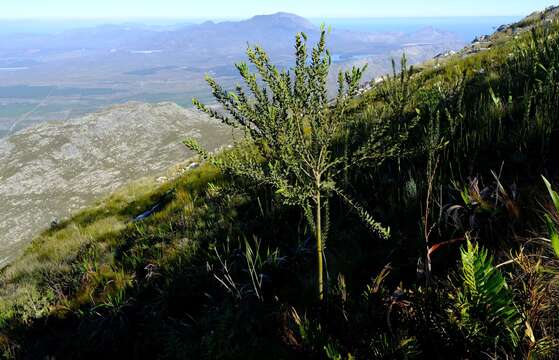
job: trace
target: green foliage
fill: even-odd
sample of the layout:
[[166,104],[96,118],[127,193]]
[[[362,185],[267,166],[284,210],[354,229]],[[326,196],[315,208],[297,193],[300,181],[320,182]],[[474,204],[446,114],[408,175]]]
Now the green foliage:
[[458,325],[462,330],[469,345],[473,349],[478,346],[491,348],[493,345],[514,348],[518,345],[521,338],[520,329],[521,331],[522,317],[514,304],[512,294],[503,276],[492,264],[492,260],[486,249],[480,249],[477,244],[473,245],[468,239],[467,248],[461,250],[462,267],[461,272],[461,286],[458,290],[454,299],[457,313],[453,315]]
[[[213,155],[190,138],[185,144],[208,161],[158,188],[153,182],[129,188],[41,234],[18,260],[0,273],[0,358],[61,358],[272,359],[307,358],[351,359],[558,358],[559,331],[557,321],[559,292],[557,259],[541,246],[541,186],[533,179],[543,173],[555,174],[559,157],[551,146],[559,140],[558,70],[559,66],[558,23],[539,24],[534,32],[496,41],[490,51],[450,58],[414,71],[403,58],[400,66],[365,93],[358,89],[363,69],[354,69],[338,75],[337,97],[329,99],[325,83],[331,65],[323,34],[315,48],[308,50],[304,34],[296,37],[296,62],[290,71],[278,69],[260,47],[248,48],[249,64],[236,65],[245,83],[229,93],[212,79],[207,79],[220,107],[209,107],[194,101],[201,110],[235,128],[243,136],[234,146]],[[557,195],[546,182],[553,205],[545,214],[553,246],[558,226]],[[325,300],[316,306],[316,282],[309,278],[316,264],[322,263]],[[427,253],[431,261],[429,286],[424,288],[422,261]],[[157,204],[159,210],[140,222],[134,218]],[[487,249],[469,244],[460,252],[458,246],[470,237]],[[375,219],[391,224],[390,241],[383,241],[390,232]],[[461,282],[452,287],[456,274]],[[304,316],[287,310],[297,308]]]
[[544,177],[542,177],[550,196],[554,206],[557,211],[559,211],[559,194],[553,190],[553,189],[550,182]]
[[396,116],[395,125],[399,125],[399,120],[401,121],[402,117],[405,116],[408,105],[413,98],[414,92],[418,90],[418,83],[411,81],[414,71],[413,66],[408,68],[407,63],[407,59],[404,53],[401,59],[400,68],[398,72],[394,59],[392,62],[392,75],[384,77],[378,89],[378,94],[388,108],[390,112]]
[[305,314],[302,318],[293,307],[291,310],[290,316],[295,323],[297,332],[304,347],[313,352],[321,352],[323,351],[332,353],[337,352],[332,344],[327,344],[327,340],[324,337],[321,325],[311,318],[308,318]]
[[[206,78],[215,98],[228,114],[223,114],[204,105],[195,99],[193,103],[202,111],[228,125],[242,129],[248,142],[247,147],[254,151],[254,156],[232,152],[219,159],[210,155],[191,138],[184,143],[203,158],[210,160],[224,172],[247,178],[259,185],[267,185],[272,187],[286,205],[299,205],[308,216],[310,224],[314,226],[317,251],[318,294],[321,301],[324,295],[323,282],[323,251],[326,234],[323,234],[323,223],[328,223],[329,219],[323,219],[324,203],[333,194],[344,194],[338,185],[338,175],[346,170],[349,156],[347,152],[340,154],[335,151],[339,135],[345,132],[347,127],[346,113],[349,102],[357,93],[364,69],[356,68],[338,75],[338,94],[332,105],[328,97],[327,81],[331,59],[326,47],[326,32],[323,28],[320,39],[312,50],[309,58],[306,34],[297,34],[296,39],[296,60],[292,75],[289,71],[281,70],[271,63],[265,51],[258,46],[247,49],[247,56],[259,75],[253,74],[246,63],[237,64],[237,68],[245,84],[245,88],[238,84],[234,92],[227,92],[212,78]],[[388,237],[389,231],[376,222],[364,209],[346,195],[341,196],[373,230],[383,237]],[[245,92],[246,87],[251,91],[251,98]]]
[[0,327],[5,326],[16,318],[26,324],[31,324],[36,320],[45,317],[49,313],[55,295],[50,291],[43,293],[33,286],[29,285],[18,289],[17,297],[13,303],[8,300],[0,305]]
[[559,212],[559,194],[553,190],[551,185],[549,181],[544,177],[542,177],[551,198],[554,208],[555,213],[549,214],[545,214],[545,218],[552,247],[556,255],[559,257],[559,233],[556,223],[553,219],[557,219]]
[[418,89],[418,83],[412,80],[413,67],[407,67],[407,60],[404,54],[401,60],[399,73],[393,60],[392,63],[393,75],[384,77],[374,92],[373,98],[375,102],[373,106],[368,106],[363,115],[371,128],[367,131],[368,137],[358,150],[359,157],[355,161],[369,166],[376,167],[391,159],[401,159],[424,149],[417,148],[408,142],[419,123],[420,117],[420,111],[413,107],[414,94]]
[[342,356],[336,348],[331,344],[324,346],[324,351],[327,358],[327,359],[332,360],[352,360],[356,359],[350,354],[346,354],[348,355],[346,357]]
[[415,359],[421,355],[421,351],[418,347],[417,340],[413,337],[398,339],[391,338],[385,334],[375,337],[369,344],[371,355],[376,359],[400,359],[404,360]]

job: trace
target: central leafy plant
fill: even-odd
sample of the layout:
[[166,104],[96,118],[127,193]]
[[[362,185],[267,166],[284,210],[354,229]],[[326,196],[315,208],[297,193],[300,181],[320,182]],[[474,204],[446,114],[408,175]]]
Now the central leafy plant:
[[340,146],[341,135],[346,133],[349,122],[347,112],[351,99],[357,94],[365,68],[352,68],[350,72],[339,72],[337,96],[333,100],[328,97],[328,78],[331,62],[329,53],[325,46],[326,32],[323,27],[319,40],[308,56],[307,36],[301,33],[296,36],[296,61],[293,71],[280,70],[272,63],[264,50],[258,46],[247,49],[247,56],[257,73],[252,73],[248,64],[242,62],[236,66],[246,86],[237,85],[234,92],[225,91],[213,78],[206,78],[222,111],[204,105],[194,98],[193,103],[202,111],[226,124],[245,131],[244,144],[231,151],[215,156],[207,152],[193,139],[186,140],[185,144],[204,158],[211,161],[224,172],[245,178],[257,184],[271,186],[284,204],[301,206],[316,237],[317,275],[319,300],[324,298],[323,253],[328,218],[325,210],[330,196],[337,195],[356,212],[375,233],[384,238],[389,237],[389,230],[374,220],[362,206],[348,196],[338,184],[338,178],[351,166],[359,162],[359,156],[354,154],[346,147]]

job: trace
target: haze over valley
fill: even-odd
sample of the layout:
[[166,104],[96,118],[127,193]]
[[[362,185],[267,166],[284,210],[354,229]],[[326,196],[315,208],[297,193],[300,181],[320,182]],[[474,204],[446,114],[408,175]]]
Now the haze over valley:
[[131,101],[151,102],[170,101],[189,107],[193,96],[209,101],[211,96],[204,81],[204,74],[210,74],[226,85],[232,85],[238,80],[234,63],[245,60],[244,53],[247,43],[262,45],[278,65],[290,67],[294,34],[300,31],[306,32],[312,40],[317,38],[320,23],[332,24],[329,44],[334,64],[332,72],[357,64],[370,64],[364,80],[370,80],[387,72],[390,68],[390,61],[405,52],[412,63],[419,63],[447,50],[458,49],[478,35],[492,30],[503,23],[512,22],[512,17],[477,18],[379,19],[365,20],[353,19],[314,19],[310,21],[294,14],[279,13],[273,15],[257,16],[241,21],[206,21],[198,24],[185,22],[145,25],[133,22],[108,24],[85,22],[80,29],[80,23],[48,22],[4,21],[5,27],[0,33],[0,137],[6,136],[31,125],[49,120],[65,120],[83,115],[113,104]]

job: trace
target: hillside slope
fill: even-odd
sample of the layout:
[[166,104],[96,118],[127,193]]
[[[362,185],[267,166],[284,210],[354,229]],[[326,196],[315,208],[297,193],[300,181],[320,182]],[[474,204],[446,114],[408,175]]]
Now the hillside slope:
[[[274,158],[264,160],[256,150],[281,146],[293,140],[282,137],[285,125],[300,112],[303,126],[294,129],[304,138],[313,132],[307,118],[316,115],[304,107],[313,101],[290,102],[295,91],[278,85],[273,100],[262,97],[258,100],[269,105],[258,112],[247,106],[242,109],[277,132],[261,144],[242,142],[186,174],[162,185],[126,188],[39,235],[19,259],[0,273],[0,347],[5,358],[96,359],[100,358],[187,359],[555,359],[559,358],[559,207],[559,153],[555,150],[559,139],[559,23],[552,8],[513,26],[526,29],[515,34],[502,32],[487,50],[460,53],[413,70],[403,65],[359,97],[350,98],[332,146],[318,158],[332,156],[335,175],[323,187],[337,189],[336,196],[323,196],[324,237],[325,294],[317,294],[316,245],[318,217],[296,203],[303,190],[286,201],[282,198],[304,174],[285,179]],[[239,126],[248,123],[235,106],[245,106],[236,96],[214,92],[232,101],[233,116]],[[389,236],[367,226],[375,221],[390,229]],[[336,124],[329,108],[317,119]],[[315,69],[303,58],[298,74]],[[275,117],[277,107],[287,105],[286,117]],[[292,163],[306,152],[284,155]],[[270,129],[248,127],[255,135]]]
[[200,137],[211,148],[216,148],[226,143],[230,137],[230,131],[200,114],[171,103],[162,103],[154,105],[139,103],[128,103],[123,105],[117,105],[94,114],[64,122],[42,124],[21,131],[5,139],[0,139],[0,201],[2,205],[0,212],[0,267],[11,258],[30,241],[32,235],[45,228],[55,219],[63,219],[115,190],[131,180],[162,175],[170,167],[193,155],[180,143],[186,136]]

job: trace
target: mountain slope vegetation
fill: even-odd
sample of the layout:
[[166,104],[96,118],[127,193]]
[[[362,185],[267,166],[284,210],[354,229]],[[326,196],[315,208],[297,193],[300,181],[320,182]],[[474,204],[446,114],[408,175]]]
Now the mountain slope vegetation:
[[[207,159],[200,167],[160,187],[125,190],[41,234],[19,259],[0,274],[0,347],[5,358],[268,359],[551,359],[558,358],[559,240],[558,158],[559,98],[559,25],[553,8],[496,34],[483,50],[462,52],[414,70],[403,59],[391,74],[359,96],[341,91],[343,113],[323,95],[328,57],[321,43],[307,53],[304,36],[297,37],[297,64],[290,75],[275,68],[260,47],[248,51],[256,73],[246,64],[237,67],[256,99],[249,98],[243,86],[230,93],[209,78],[212,91],[232,117],[195,103],[214,117],[248,132],[233,148],[211,155],[191,140],[186,143]],[[328,164],[324,183],[307,185],[308,170],[285,145],[291,145],[309,164]],[[339,86],[351,85],[359,70],[340,76]],[[306,197],[310,188],[318,194],[314,203]],[[297,134],[298,139],[284,138],[283,134]],[[324,272],[322,288],[318,274]]]
[[230,130],[192,110],[185,109],[173,103],[148,104],[131,102],[112,107],[82,118],[33,126],[0,140],[0,201],[3,205],[0,209],[0,267],[5,266],[30,242],[37,232],[46,228],[54,220],[67,217],[78,210],[93,204],[133,179],[158,175],[192,155],[180,142],[185,134],[203,138],[202,142],[210,148],[215,149],[228,143],[231,134]]

